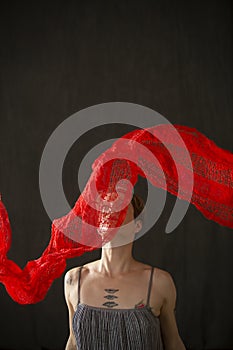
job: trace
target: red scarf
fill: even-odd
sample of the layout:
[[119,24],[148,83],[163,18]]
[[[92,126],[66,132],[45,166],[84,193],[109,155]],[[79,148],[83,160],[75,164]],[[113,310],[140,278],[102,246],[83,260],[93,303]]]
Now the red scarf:
[[[79,256],[100,247],[102,243],[96,228],[102,224],[107,224],[111,230],[105,241],[110,240],[117,231],[117,227],[121,225],[124,219],[129,201],[132,195],[132,190],[138,179],[138,175],[145,177],[155,186],[168,191],[181,199],[190,201],[205,217],[229,228],[233,228],[233,153],[220,148],[212,141],[195,129],[186,126],[174,125],[184,142],[183,146],[170,131],[170,125],[165,124],[141,130],[135,130],[125,135],[119,139],[92,164],[93,171],[84,190],[69,213],[63,217],[57,219],[52,222],[50,242],[40,258],[28,262],[23,270],[15,263],[7,258],[7,253],[11,245],[11,229],[7,212],[2,201],[0,199],[0,280],[13,300],[21,304],[37,303],[44,298],[53,281],[62,275],[66,267],[66,259]],[[103,214],[100,207],[94,207],[94,203],[98,203],[96,188],[103,199],[107,193],[112,193],[112,201],[117,195],[116,186],[119,180],[128,180],[132,184],[131,189],[126,183],[121,183],[120,190],[124,195],[116,205],[122,204],[124,209]],[[137,147],[137,143],[152,152],[152,156],[148,153],[141,152]],[[190,155],[192,168],[184,156],[185,146]],[[164,172],[165,180],[161,177],[161,173],[158,163],[152,159],[154,154]],[[189,182],[193,175],[193,190],[190,197]],[[179,181],[179,174],[182,174],[182,182]],[[162,136],[163,144],[158,136]],[[129,153],[133,158],[128,159]],[[175,161],[172,155],[176,154]],[[173,154],[168,152],[172,150]]]

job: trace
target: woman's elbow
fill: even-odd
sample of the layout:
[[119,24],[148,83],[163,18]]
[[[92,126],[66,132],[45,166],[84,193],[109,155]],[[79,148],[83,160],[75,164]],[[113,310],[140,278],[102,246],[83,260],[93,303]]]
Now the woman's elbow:
[[165,350],[186,350],[186,348],[181,338],[180,337],[179,335],[172,343],[166,345],[165,343]]
[[68,338],[68,339],[65,349],[66,350],[78,350],[77,346],[75,345],[71,336]]

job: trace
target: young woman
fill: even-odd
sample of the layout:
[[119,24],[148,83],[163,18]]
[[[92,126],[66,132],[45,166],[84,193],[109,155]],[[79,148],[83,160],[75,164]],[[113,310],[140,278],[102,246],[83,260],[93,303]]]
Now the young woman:
[[146,350],[185,350],[185,347],[179,335],[174,313],[176,302],[176,289],[172,277],[167,271],[136,261],[132,256],[132,246],[135,234],[141,230],[143,222],[141,214],[144,204],[141,198],[134,194],[128,208],[124,222],[117,232],[113,239],[102,247],[101,259],[70,270],[65,274],[64,283],[64,291],[69,313],[69,321],[70,333],[65,350],[96,350],[100,349],[113,350],[125,349]]

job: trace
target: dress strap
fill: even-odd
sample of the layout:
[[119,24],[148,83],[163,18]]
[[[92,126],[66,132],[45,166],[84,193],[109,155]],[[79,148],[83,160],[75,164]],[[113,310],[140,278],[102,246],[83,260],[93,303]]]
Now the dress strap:
[[81,271],[83,267],[82,265],[78,270],[78,300],[77,304],[81,303],[80,302],[80,283]]
[[148,289],[147,301],[146,305],[149,306],[149,301],[151,289],[152,283],[153,274],[154,268],[152,265],[151,270],[151,272],[150,277]]

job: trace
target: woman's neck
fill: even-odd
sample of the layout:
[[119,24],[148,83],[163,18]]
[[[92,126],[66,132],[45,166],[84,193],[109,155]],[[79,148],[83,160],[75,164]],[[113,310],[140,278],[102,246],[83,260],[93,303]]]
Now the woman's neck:
[[102,253],[101,258],[98,262],[97,268],[98,272],[105,275],[113,278],[120,275],[128,273],[135,265],[136,261],[132,256],[132,243],[124,245],[123,246],[115,247],[102,248]]

